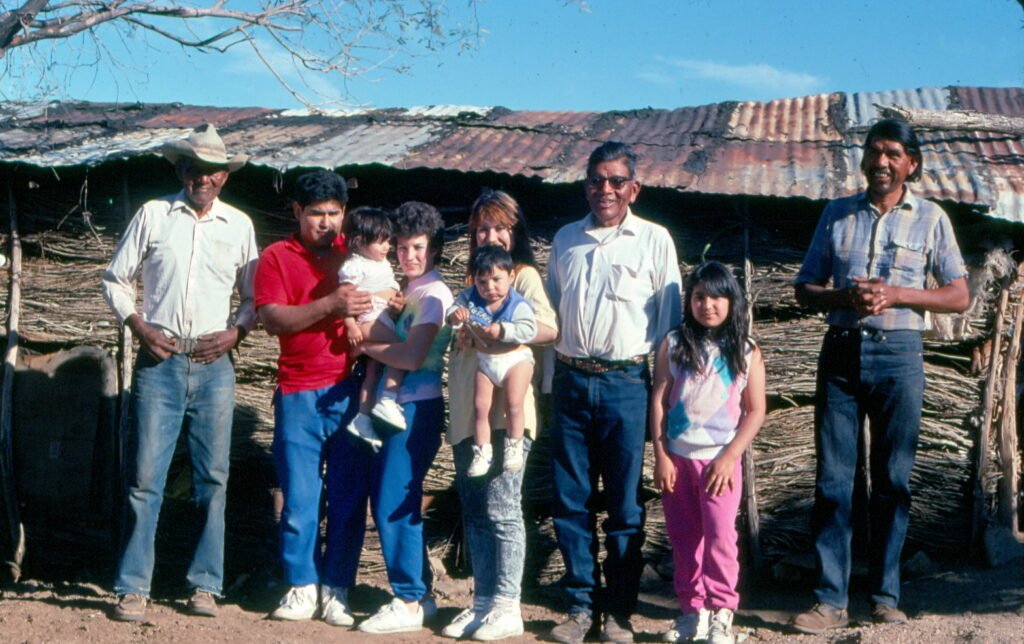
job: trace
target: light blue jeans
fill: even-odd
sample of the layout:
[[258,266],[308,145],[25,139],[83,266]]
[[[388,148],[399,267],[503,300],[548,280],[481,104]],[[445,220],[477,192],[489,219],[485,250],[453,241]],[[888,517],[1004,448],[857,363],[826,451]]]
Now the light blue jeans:
[[193,361],[186,354],[176,354],[160,362],[141,352],[136,362],[132,399],[134,414],[133,448],[127,451],[129,462],[128,520],[126,524],[125,543],[114,588],[116,594],[150,594],[154,560],[154,540],[168,471],[180,433],[186,432],[192,471],[192,492],[190,500],[196,511],[198,542],[186,579],[190,587],[220,595],[223,583],[224,519],[236,377],[228,354],[207,366]]
[[[519,601],[525,560],[525,529],[523,517],[521,491],[525,467],[514,473],[503,472],[505,430],[491,432],[494,458],[491,469],[485,476],[468,477],[466,473],[472,460],[473,438],[468,438],[454,446],[454,459],[456,470],[456,483],[461,503],[474,580],[474,593],[478,597]],[[524,456],[528,453],[533,441],[523,437]]]

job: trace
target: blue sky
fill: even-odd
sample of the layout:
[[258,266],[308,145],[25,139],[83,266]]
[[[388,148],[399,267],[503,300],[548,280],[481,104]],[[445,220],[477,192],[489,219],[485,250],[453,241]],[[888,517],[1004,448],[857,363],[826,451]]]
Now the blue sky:
[[[312,82],[321,92],[362,106],[393,107],[439,104],[493,106],[537,110],[605,110],[649,107],[668,108],[732,100],[766,100],[835,91],[870,91],[951,85],[1024,86],[1024,12],[1015,0],[789,0],[588,0],[586,11],[558,0],[485,0],[476,9],[485,34],[476,50],[429,54],[402,61],[411,67],[406,74],[381,71],[346,83],[317,78]],[[103,44],[122,61],[116,72],[85,68],[55,83],[58,98],[103,101],[177,102],[229,106],[297,107],[297,102],[275,82],[248,51],[240,48],[226,55],[195,55],[165,44],[149,49],[132,42],[128,51],[118,39],[101,34]],[[0,84],[8,98],[28,81],[10,76]],[[466,11],[466,0],[448,0],[454,14]],[[64,47],[55,56],[81,56],[81,50]]]

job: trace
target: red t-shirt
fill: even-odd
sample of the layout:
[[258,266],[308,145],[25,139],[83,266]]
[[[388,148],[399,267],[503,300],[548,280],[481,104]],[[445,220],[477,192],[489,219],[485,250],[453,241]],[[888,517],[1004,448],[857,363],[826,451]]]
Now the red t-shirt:
[[[290,238],[273,243],[261,253],[255,276],[255,308],[269,304],[288,305],[303,305],[328,295],[338,286],[338,274],[346,249],[343,238],[339,236],[329,254],[322,257],[308,251],[294,235]],[[278,361],[278,384],[284,394],[327,387],[347,377],[351,367],[347,352],[348,346],[342,319],[330,316],[297,333],[279,336],[280,354]]]

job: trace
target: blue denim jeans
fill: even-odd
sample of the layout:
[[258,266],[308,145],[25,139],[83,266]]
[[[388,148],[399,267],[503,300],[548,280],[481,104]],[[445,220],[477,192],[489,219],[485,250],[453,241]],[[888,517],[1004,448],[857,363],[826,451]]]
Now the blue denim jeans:
[[366,507],[368,497],[380,540],[384,561],[393,594],[404,601],[420,600],[428,590],[431,580],[423,536],[422,513],[423,481],[440,446],[445,419],[443,398],[402,403],[407,429],[384,438],[380,453],[374,454],[368,444],[345,431],[341,437],[349,444],[345,449],[339,449],[339,467],[328,469],[327,484],[331,500],[337,498],[337,517],[340,524],[339,543],[343,544],[336,574],[340,586],[351,587],[355,581],[365,530]]
[[284,498],[280,527],[280,543],[285,582],[292,587],[318,583],[337,586],[344,585],[338,575],[342,553],[348,545],[344,543],[343,518],[336,515],[341,506],[339,486],[327,487],[327,522],[326,544],[320,542],[321,501],[324,489],[323,472],[338,467],[343,458],[342,451],[355,448],[343,437],[348,434],[344,429],[357,412],[359,385],[358,379],[351,378],[320,389],[282,394],[279,389],[274,396],[275,430],[272,449],[278,479]]
[[207,366],[191,360],[187,355],[177,354],[159,362],[142,352],[136,362],[132,399],[134,414],[133,449],[128,449],[129,463],[128,519],[125,544],[114,588],[116,594],[136,593],[149,596],[154,564],[154,541],[168,471],[180,433],[185,430],[192,471],[191,503],[197,510],[198,542],[186,577],[190,587],[220,595],[223,586],[224,519],[235,389],[235,374],[228,354]]
[[918,331],[875,331],[832,327],[826,334],[819,359],[815,416],[817,461],[815,501],[812,518],[819,582],[816,593],[819,602],[842,608],[847,607],[851,559],[851,511],[861,429],[865,415],[870,421],[870,455],[871,497],[869,501],[869,590],[871,603],[897,606],[900,594],[900,557],[907,529],[911,499],[909,476],[914,462],[919,431],[924,382],[922,341]]
[[[646,364],[600,374],[588,374],[557,362],[553,384],[554,418],[551,429],[551,440],[554,496],[552,510],[559,545],[566,567],[561,583],[571,612],[591,612],[596,598],[604,611],[624,615],[632,613],[637,597],[642,564],[641,550],[644,540],[644,509],[639,499],[650,380]],[[596,515],[602,497],[608,516],[604,524],[606,558],[599,568],[597,561]],[[601,570],[605,579],[603,595],[596,596],[601,586]],[[597,493],[599,478],[603,484],[603,496]]]
[[[525,467],[514,473],[503,472],[505,430],[491,432],[494,460],[490,471],[483,476],[469,478],[466,474],[473,457],[473,440],[469,437],[453,447],[456,472],[456,484],[460,498],[474,581],[474,594],[479,598],[519,600],[525,560],[525,527],[523,517],[521,491]],[[528,454],[532,441],[527,437],[523,437],[524,455]]]

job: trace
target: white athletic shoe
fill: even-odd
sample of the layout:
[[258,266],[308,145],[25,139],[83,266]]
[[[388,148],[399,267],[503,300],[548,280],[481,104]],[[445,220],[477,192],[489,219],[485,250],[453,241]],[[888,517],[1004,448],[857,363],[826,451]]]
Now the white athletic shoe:
[[712,614],[708,635],[708,644],[735,644],[735,638],[732,631],[733,611],[727,608],[720,608]]
[[418,603],[410,606],[400,599],[394,598],[390,603],[383,606],[375,614],[364,621],[359,625],[358,630],[362,632],[374,634],[382,634],[417,631],[423,627],[424,611]]
[[472,460],[467,470],[467,476],[472,477],[478,477],[487,474],[491,467],[493,456],[492,446],[488,443],[483,445],[473,445],[473,455]]
[[370,416],[359,412],[347,427],[347,431],[357,437],[369,443],[375,452],[379,450],[382,444],[381,438],[373,427],[373,423]]
[[441,634],[446,637],[459,639],[471,636],[482,624],[487,613],[470,608],[462,611],[442,630]]
[[355,621],[347,601],[347,588],[322,585],[320,595],[320,616],[328,625],[347,627],[354,625]]
[[707,640],[711,612],[702,607],[699,612],[680,614],[667,632],[663,635],[663,641],[675,644],[681,644],[686,642]]
[[317,612],[317,587],[315,583],[302,586],[294,586],[290,588],[281,600],[279,606],[270,615],[271,620],[300,621],[313,619]]
[[525,463],[525,459],[523,445],[523,439],[512,439],[506,436],[504,439],[504,450],[503,471],[510,473],[515,473],[522,469]]
[[490,641],[519,636],[524,633],[524,625],[519,608],[494,607],[484,618],[484,623],[472,634],[473,640],[484,641]]
[[404,431],[407,427],[403,409],[396,399],[387,397],[382,397],[374,406],[371,411],[371,415],[376,419],[386,424],[394,431]]

